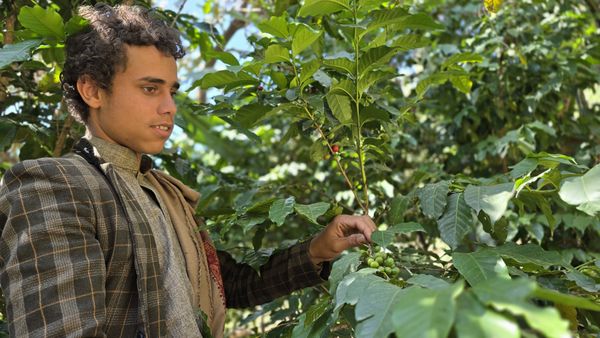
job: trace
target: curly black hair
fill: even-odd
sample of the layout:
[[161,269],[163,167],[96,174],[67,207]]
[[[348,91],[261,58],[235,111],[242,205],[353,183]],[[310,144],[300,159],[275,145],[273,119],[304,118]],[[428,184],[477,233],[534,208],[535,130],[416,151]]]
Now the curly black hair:
[[79,78],[85,75],[90,77],[101,88],[110,91],[116,70],[125,70],[127,60],[124,45],[141,46],[154,46],[164,54],[179,59],[185,54],[178,31],[153,14],[151,10],[137,6],[118,5],[113,7],[106,4],[97,4],[93,6],[80,6],[79,15],[88,20],[89,24],[85,29],[69,37],[66,42],[66,58],[61,80],[63,94],[69,113],[82,123],[86,123],[89,116],[89,108],[80,95],[76,85]]

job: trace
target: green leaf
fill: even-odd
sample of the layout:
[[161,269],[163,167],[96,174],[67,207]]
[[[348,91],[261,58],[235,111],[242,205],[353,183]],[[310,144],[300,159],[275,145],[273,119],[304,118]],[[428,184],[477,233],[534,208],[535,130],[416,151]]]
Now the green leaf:
[[500,279],[493,279],[487,280],[474,286],[473,290],[479,299],[485,304],[491,306],[500,311],[507,311],[518,316],[523,316],[531,327],[548,337],[555,338],[569,337],[568,322],[562,319],[557,310],[553,308],[541,308],[534,305],[527,301],[533,294],[536,288],[536,283],[523,278],[510,280]]
[[470,80],[468,76],[451,76],[449,79],[453,86],[458,90],[463,93],[467,94],[471,92],[472,84],[473,84],[471,80]]
[[351,60],[342,56],[341,58],[329,59],[324,59],[322,64],[326,67],[331,68],[350,76],[355,76],[356,70],[355,63]]
[[321,31],[316,31],[304,24],[300,24],[297,28],[294,34],[292,42],[292,52],[293,56],[297,56],[303,51],[314,43],[321,35]]
[[388,217],[387,219],[389,224],[395,224],[400,223],[404,221],[404,214],[410,202],[411,198],[401,195],[396,195],[390,203],[390,210],[388,213]]
[[409,233],[419,231],[421,232],[425,232],[425,230],[421,224],[414,222],[404,222],[406,223],[401,223],[393,225],[387,229],[389,230],[387,231],[392,231],[396,233]]
[[342,256],[334,262],[332,267],[330,277],[329,275],[330,294],[335,294],[339,283],[349,272],[355,272],[361,262],[360,261],[361,255],[357,252],[350,252]]
[[18,19],[22,26],[45,38],[53,38],[59,40],[64,40],[65,36],[65,32],[64,23],[61,17],[54,9],[50,8],[45,9],[37,5],[33,7],[22,7],[18,15]]
[[237,224],[238,224],[242,227],[243,231],[244,234],[248,232],[254,228],[257,224],[261,224],[262,223],[266,220],[266,216],[262,215],[245,215],[243,216],[237,220]]
[[380,47],[372,48],[368,50],[361,54],[359,58],[358,73],[360,78],[364,77],[370,71],[375,68],[379,67],[383,65],[387,65],[392,57],[398,51],[394,48],[392,48],[385,46]]
[[88,20],[78,15],[74,15],[69,19],[65,25],[65,31],[67,35],[71,35],[80,31],[89,25],[89,24]]
[[430,289],[443,289],[447,288],[450,284],[446,281],[440,278],[427,274],[416,274],[407,280],[407,284],[408,283]]
[[194,82],[190,90],[194,88],[199,86],[203,89],[207,89],[212,87],[221,88],[227,87],[228,88],[233,88],[246,85],[258,85],[259,81],[257,79],[245,72],[234,73],[228,70],[222,70],[212,73],[208,73],[198,80]]
[[455,328],[457,333],[457,337],[464,338],[517,338],[521,337],[519,327],[516,323],[504,316],[486,308],[469,292],[464,292],[458,299],[457,307],[461,310],[457,312]]
[[356,327],[356,337],[372,338],[386,337],[393,332],[398,337],[447,337],[454,319],[456,298],[464,290],[461,282],[442,289],[423,289],[416,287],[403,289],[386,282],[377,282],[370,285],[365,291],[364,296],[358,300],[355,312],[358,323]]
[[321,141],[320,140],[316,140],[312,145],[310,148],[310,157],[313,161],[318,162],[324,159],[327,154],[329,154],[329,150],[326,146],[322,145]]
[[386,9],[374,11],[369,14],[369,17],[359,24],[363,26],[367,27],[359,36],[359,41],[363,37],[368,33],[372,31],[389,25],[394,24],[402,23],[405,17],[409,15],[408,11],[401,7],[397,7],[392,9]]
[[510,200],[514,194],[514,183],[505,183],[491,186],[478,186],[470,185],[465,189],[464,194],[465,202],[478,213],[482,210],[490,217],[492,224],[502,217],[508,206]]
[[565,273],[568,280],[573,281],[580,287],[585,290],[589,292],[596,293],[600,292],[600,283],[596,283],[596,281],[592,278],[576,270]]
[[264,265],[268,261],[270,257],[273,253],[273,249],[269,248],[270,249],[260,249],[255,251],[251,250],[243,257],[242,262],[247,264],[252,267],[255,271],[260,272],[260,267]]
[[510,279],[506,265],[500,256],[492,251],[481,250],[477,252],[466,253],[454,252],[452,255],[454,266],[467,281],[473,286],[485,280],[496,278]]
[[375,269],[366,268],[346,275],[344,278],[338,285],[335,298],[335,311],[339,310],[344,304],[355,305],[361,296],[365,294],[365,291],[369,285],[383,281],[383,279],[374,275]]
[[265,52],[265,63],[269,64],[271,63],[286,62],[290,62],[290,57],[288,49],[278,44],[274,44],[269,46]]
[[293,196],[286,199],[279,199],[273,202],[270,208],[269,213],[269,217],[276,225],[281,226],[284,222],[286,217],[293,212],[295,203],[295,199]]
[[298,12],[298,17],[313,16],[321,16],[337,12],[343,10],[351,10],[350,4],[350,0],[306,0],[303,5]]
[[318,225],[317,218],[325,213],[329,208],[331,204],[324,202],[313,203],[315,204],[305,205],[296,203],[294,207],[295,211],[300,215],[304,217],[313,223]]
[[547,300],[557,304],[561,304],[594,311],[600,311],[600,304],[591,300],[587,298],[561,293],[557,291],[540,287],[538,285],[534,292],[534,296],[537,298]]
[[350,98],[346,95],[335,94],[330,91],[326,96],[328,105],[331,109],[334,116],[341,124],[348,124],[352,123],[352,111]]
[[431,75],[419,81],[416,88],[416,91],[419,98],[422,98],[426,91],[431,87],[443,84],[453,77],[468,76],[469,74],[463,71],[447,71],[445,72],[438,72]]
[[460,243],[466,235],[472,230],[473,220],[471,210],[465,202],[464,200],[463,193],[457,193],[449,196],[446,211],[438,221],[438,230],[439,228],[441,238],[453,249],[457,248]]
[[526,158],[511,167],[512,169],[509,174],[510,178],[513,179],[519,178],[528,175],[534,170],[536,169],[538,164],[537,160],[536,160],[532,158]]
[[447,68],[452,65],[454,65],[460,63],[480,63],[483,61],[483,57],[481,55],[474,53],[466,52],[468,53],[458,53],[454,54],[447,59],[442,65],[442,68]]
[[330,91],[330,93],[339,93],[347,95],[350,98],[354,100],[354,95],[353,97],[355,90],[354,83],[351,81],[347,79],[343,79],[332,87]]
[[598,204],[600,201],[600,165],[596,165],[582,176],[576,177],[572,177],[565,179],[562,183],[559,191],[559,195],[563,201],[569,204],[583,206],[584,210],[581,211],[587,211],[591,216],[595,216],[595,212],[596,208],[590,208],[589,204]]
[[433,219],[438,219],[443,213],[447,203],[447,195],[449,190],[450,182],[448,181],[441,181],[434,184],[429,184],[422,188],[418,190],[418,195],[420,202],[421,208],[424,214]]
[[391,47],[396,48],[400,51],[406,51],[418,48],[429,46],[432,42],[428,39],[419,34],[409,34],[405,35],[402,35],[396,38],[395,39],[390,46]]
[[491,250],[498,254],[504,258],[513,260],[521,265],[531,265],[540,266],[546,269],[550,266],[556,266],[563,265],[564,263],[560,254],[555,251],[546,251],[541,247],[539,245],[533,244],[518,245],[512,242],[509,242],[501,246],[493,248],[487,248],[484,250]]
[[311,82],[312,82],[312,77],[315,73],[320,67],[320,62],[318,59],[314,59],[306,63],[302,64],[301,69],[300,79],[301,87],[304,88],[304,86]]
[[24,61],[29,59],[31,50],[38,47],[42,42],[42,40],[37,39],[35,40],[28,40],[13,44],[9,44],[4,46],[0,49],[0,69],[4,68],[14,62]]
[[266,21],[262,21],[256,24],[257,28],[262,31],[261,32],[270,34],[276,37],[287,39],[289,36],[289,32],[287,20],[284,16],[278,16],[276,17],[272,17]]
[[410,15],[402,17],[399,22],[394,25],[394,29],[398,30],[409,29],[417,29],[429,31],[432,30],[444,30],[446,27],[438,23],[430,16],[426,14],[422,13],[417,13],[419,14]]

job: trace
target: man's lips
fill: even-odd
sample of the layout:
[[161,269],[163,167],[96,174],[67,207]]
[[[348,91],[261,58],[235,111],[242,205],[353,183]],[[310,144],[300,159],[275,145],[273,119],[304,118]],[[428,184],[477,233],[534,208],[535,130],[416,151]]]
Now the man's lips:
[[152,128],[163,138],[168,138],[172,132],[173,126],[174,125],[165,123],[166,124],[163,124],[151,125],[151,129]]

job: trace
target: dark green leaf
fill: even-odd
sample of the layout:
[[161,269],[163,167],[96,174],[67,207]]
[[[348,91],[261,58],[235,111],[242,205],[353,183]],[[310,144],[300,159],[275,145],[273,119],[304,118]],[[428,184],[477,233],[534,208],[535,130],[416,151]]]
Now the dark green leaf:
[[293,212],[294,207],[295,203],[295,199],[293,196],[286,199],[279,199],[274,202],[271,206],[269,212],[269,218],[276,224],[280,226],[284,223],[286,217]]
[[507,266],[499,255],[489,250],[481,250],[477,252],[466,253],[454,252],[452,255],[453,262],[455,267],[466,280],[473,286],[485,280],[496,278],[510,279],[508,272]]
[[449,190],[450,182],[448,181],[441,181],[434,184],[429,184],[424,187],[418,191],[418,195],[420,202],[421,208],[424,214],[431,218],[436,219],[440,217],[444,211],[447,203],[447,195]]
[[480,186],[470,185],[465,189],[464,194],[465,202],[478,213],[482,210],[490,217],[492,224],[502,217],[508,206],[508,204],[514,193],[514,183],[505,183],[491,186]]
[[464,200],[463,193],[457,193],[449,196],[446,210],[442,216],[438,221],[438,227],[441,237],[451,248],[455,249],[467,234],[472,230],[473,224],[473,218],[470,209]]
[[36,39],[38,40],[28,40],[24,41],[14,44],[10,44],[6,45],[0,49],[0,69],[4,68],[14,62],[24,61],[29,59],[31,50],[37,47],[41,44],[42,40]]
[[61,17],[54,9],[50,8],[45,9],[37,5],[33,7],[22,7],[18,16],[19,22],[25,27],[45,38],[51,38],[59,40],[63,40],[65,36],[65,32],[64,23]]
[[325,213],[329,208],[330,204],[325,202],[319,202],[314,204],[306,205],[296,203],[294,207],[295,211],[300,215],[304,217],[311,222],[318,225],[317,218]]

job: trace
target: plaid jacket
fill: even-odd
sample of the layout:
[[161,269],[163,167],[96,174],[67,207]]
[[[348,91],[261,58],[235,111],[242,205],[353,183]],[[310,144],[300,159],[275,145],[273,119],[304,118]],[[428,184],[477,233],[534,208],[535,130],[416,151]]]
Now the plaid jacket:
[[[165,334],[163,292],[157,287],[161,278],[154,238],[139,206],[127,196],[118,196],[113,189],[120,179],[110,167],[93,155],[94,151],[88,141],[83,139],[75,146],[75,153],[62,158],[45,158],[19,163],[6,172],[0,184],[0,285],[5,296],[10,335],[14,337],[134,337],[141,327],[147,337],[159,337]],[[236,263],[227,253],[219,252],[219,257],[228,307],[246,307],[266,302],[295,290],[320,283],[330,273],[328,264],[319,275],[307,256],[308,243],[304,242],[274,255],[258,274],[249,266]]]

